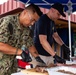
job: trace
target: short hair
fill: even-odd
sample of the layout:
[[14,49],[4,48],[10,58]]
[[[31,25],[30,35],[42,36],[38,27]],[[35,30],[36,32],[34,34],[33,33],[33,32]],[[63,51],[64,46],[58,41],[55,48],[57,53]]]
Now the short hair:
[[32,3],[27,6],[26,4],[25,9],[33,11],[35,14],[35,12],[40,16],[43,14],[39,7],[36,5]]

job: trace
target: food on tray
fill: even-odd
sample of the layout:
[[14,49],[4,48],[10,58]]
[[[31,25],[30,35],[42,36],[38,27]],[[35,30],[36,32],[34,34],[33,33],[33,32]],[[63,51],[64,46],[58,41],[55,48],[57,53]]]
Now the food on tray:
[[42,73],[46,72],[45,69],[45,67],[41,67],[37,66],[36,68],[35,66],[36,72],[42,72]]
[[[53,64],[52,63],[47,66],[36,66],[35,68],[36,72],[42,72],[43,73],[47,71],[46,69],[49,68],[49,69],[52,68],[59,66],[67,66],[65,67],[69,66],[67,67],[74,66],[75,65],[76,67],[76,64],[59,64],[61,63]],[[76,75],[76,74],[73,73],[69,71],[62,70],[58,70],[58,72],[61,72],[66,73],[72,75]]]
[[47,66],[36,66],[35,68],[37,72],[42,72],[42,73],[46,72],[46,68],[56,67],[58,65],[54,64],[50,63],[52,64],[50,64]]
[[58,72],[59,72],[72,75],[76,75],[76,73],[73,73],[69,71],[62,70],[58,70]]
[[58,63],[57,66],[76,66],[76,64],[62,64]]
[[56,64],[51,63],[51,64],[48,65],[48,68],[55,67],[58,65]]

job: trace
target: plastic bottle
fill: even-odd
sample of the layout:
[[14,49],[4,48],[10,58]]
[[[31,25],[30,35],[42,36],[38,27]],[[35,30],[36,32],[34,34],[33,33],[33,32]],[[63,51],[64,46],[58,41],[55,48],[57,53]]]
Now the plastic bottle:
[[25,45],[22,45],[21,49],[24,51],[27,49]]

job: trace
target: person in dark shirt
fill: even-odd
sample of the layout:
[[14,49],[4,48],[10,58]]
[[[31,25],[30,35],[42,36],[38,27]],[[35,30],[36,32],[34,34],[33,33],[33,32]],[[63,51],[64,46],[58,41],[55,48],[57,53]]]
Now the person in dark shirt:
[[60,18],[61,14],[63,17],[67,17],[66,16],[63,11],[63,5],[59,3],[56,3],[52,5],[48,13],[41,16],[39,20],[37,21],[34,34],[34,43],[37,50],[40,55],[40,56],[44,61],[47,65],[54,62],[52,61],[55,59],[57,63],[63,63],[63,65],[66,61],[62,58],[57,55],[54,51],[52,47],[53,41],[54,40],[61,46],[66,55],[66,58],[64,58],[69,60],[70,58],[69,59],[70,51],[68,47],[67,47],[59,36],[56,30],[55,24],[54,20],[55,21]]

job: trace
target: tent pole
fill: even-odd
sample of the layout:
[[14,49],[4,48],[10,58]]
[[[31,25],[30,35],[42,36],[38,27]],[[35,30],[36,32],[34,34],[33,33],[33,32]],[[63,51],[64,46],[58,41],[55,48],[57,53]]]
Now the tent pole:
[[71,26],[70,15],[68,15],[68,21],[69,33],[69,42],[70,54],[70,60],[71,58]]

